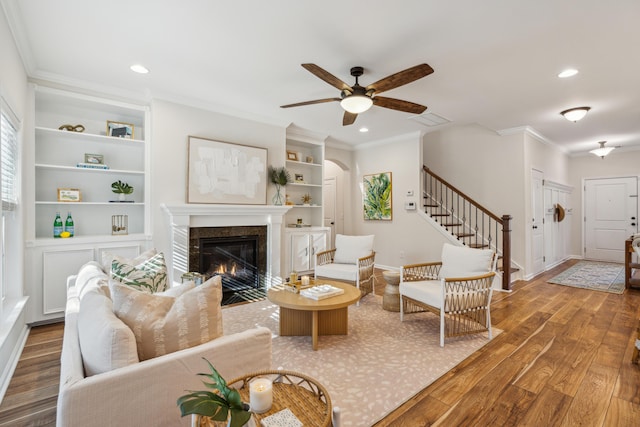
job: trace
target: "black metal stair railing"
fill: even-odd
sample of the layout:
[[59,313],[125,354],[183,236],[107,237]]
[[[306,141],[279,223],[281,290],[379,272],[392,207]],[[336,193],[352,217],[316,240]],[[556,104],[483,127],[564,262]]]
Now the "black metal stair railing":
[[510,222],[512,218],[509,214],[500,217],[491,212],[424,166],[422,174],[423,180],[422,187],[425,212],[465,245],[474,248],[490,248],[496,251],[501,260],[502,280],[502,289],[510,290],[511,274],[511,235]]

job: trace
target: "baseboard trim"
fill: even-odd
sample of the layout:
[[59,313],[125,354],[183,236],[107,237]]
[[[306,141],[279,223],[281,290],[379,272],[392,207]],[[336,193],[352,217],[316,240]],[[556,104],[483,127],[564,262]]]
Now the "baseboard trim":
[[[11,380],[28,337],[30,328],[26,323],[26,303],[29,298],[25,297],[16,303],[16,304],[1,326],[3,332],[0,342],[0,365],[5,367],[0,374],[0,402],[2,402]],[[8,357],[1,356],[9,352]],[[10,352],[6,351],[12,346]]]

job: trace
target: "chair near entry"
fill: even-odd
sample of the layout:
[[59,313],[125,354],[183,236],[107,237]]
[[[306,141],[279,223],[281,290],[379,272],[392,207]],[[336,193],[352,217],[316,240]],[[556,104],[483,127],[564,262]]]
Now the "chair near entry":
[[488,338],[492,339],[490,305],[497,258],[494,251],[487,249],[476,249],[448,244],[443,245],[441,262],[406,265],[401,268],[401,281],[399,286],[400,300],[400,316],[402,322],[405,314],[428,311],[432,312],[440,317],[440,346],[444,347],[444,338],[488,331]]
[[315,270],[314,272],[315,278],[328,278],[343,281],[352,282],[360,291],[362,296],[372,292],[374,289],[374,272],[375,252],[373,251],[374,235],[354,236],[337,234],[335,240],[335,248],[320,252],[317,255]]

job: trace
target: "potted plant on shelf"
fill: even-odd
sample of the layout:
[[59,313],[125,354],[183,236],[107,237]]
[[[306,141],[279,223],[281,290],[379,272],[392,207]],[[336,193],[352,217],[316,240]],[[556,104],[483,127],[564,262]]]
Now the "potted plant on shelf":
[[207,382],[203,380],[205,387],[214,391],[192,391],[178,398],[177,404],[181,412],[181,416],[190,415],[198,415],[202,417],[208,417],[214,421],[228,422],[228,427],[241,427],[247,425],[251,425],[252,415],[247,404],[242,402],[239,392],[235,389],[229,388],[226,382],[213,366],[207,359],[203,358],[207,363],[211,371],[211,374],[201,373],[197,374],[208,378],[212,382]]
[[269,176],[270,180],[276,187],[276,193],[273,198],[272,201],[274,205],[283,205],[283,198],[281,192],[281,188],[285,186],[292,181],[290,173],[286,169],[285,167],[277,167],[269,166]]
[[134,188],[125,182],[119,180],[112,183],[111,186],[112,190],[115,194],[119,194],[119,201],[126,201],[126,195],[133,194]]

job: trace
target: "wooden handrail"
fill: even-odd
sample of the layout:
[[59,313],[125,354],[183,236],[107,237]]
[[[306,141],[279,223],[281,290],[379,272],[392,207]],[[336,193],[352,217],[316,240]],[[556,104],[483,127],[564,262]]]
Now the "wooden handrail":
[[444,227],[448,230],[457,230],[450,233],[463,243],[471,247],[492,247],[502,256],[502,289],[510,290],[511,262],[511,215],[505,215],[499,216],[493,213],[425,166],[423,166],[423,196],[433,202],[425,204],[425,211]]

